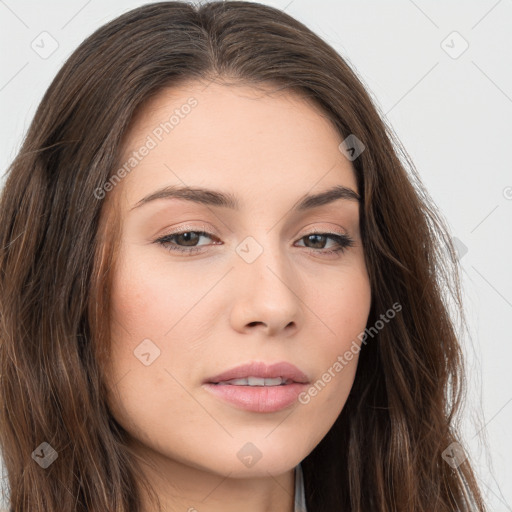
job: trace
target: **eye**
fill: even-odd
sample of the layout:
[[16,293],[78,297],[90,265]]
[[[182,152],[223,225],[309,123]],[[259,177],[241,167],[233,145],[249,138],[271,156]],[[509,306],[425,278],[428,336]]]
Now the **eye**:
[[[216,245],[220,244],[218,239],[213,234],[203,231],[184,231],[167,235],[155,241],[169,251],[182,253],[193,254],[203,251],[202,246],[197,244],[202,238],[217,239]],[[301,237],[300,241],[306,241],[313,244],[313,247],[307,247],[311,252],[331,255],[345,251],[349,247],[354,246],[354,240],[347,235],[335,233],[316,233],[316,232]],[[334,247],[326,248],[325,245],[329,239],[335,242]],[[207,246],[209,244],[202,244]]]
[[[202,238],[207,238],[214,239],[213,235],[204,231],[183,231],[162,237],[155,241],[168,250],[173,251],[193,254],[201,251],[200,246],[194,245]],[[181,246],[177,244],[184,242],[186,246]],[[174,239],[177,243],[173,243]]]
[[[312,233],[301,238],[300,241],[306,240],[309,243],[313,243],[313,245],[321,244],[320,251],[317,251],[318,247],[313,247],[313,252],[321,252],[323,254],[331,255],[343,252],[349,247],[354,246],[354,240],[350,237],[348,235],[335,233]],[[329,239],[334,240],[335,242],[334,248],[325,248],[325,242]]]

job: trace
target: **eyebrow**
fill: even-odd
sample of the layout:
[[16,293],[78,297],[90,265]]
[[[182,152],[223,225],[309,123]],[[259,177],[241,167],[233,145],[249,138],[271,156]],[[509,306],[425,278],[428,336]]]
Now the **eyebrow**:
[[[131,209],[132,210],[158,199],[180,199],[211,206],[228,208],[236,210],[240,210],[240,204],[237,198],[233,194],[200,187],[169,186],[158,190],[146,196],[136,203]],[[341,199],[361,202],[361,197],[355,191],[345,186],[338,185],[313,195],[306,195],[299,199],[292,209],[294,211],[303,211],[325,205]]]

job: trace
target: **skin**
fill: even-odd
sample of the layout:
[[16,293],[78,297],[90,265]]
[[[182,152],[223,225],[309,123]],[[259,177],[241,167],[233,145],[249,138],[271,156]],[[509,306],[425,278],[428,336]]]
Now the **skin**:
[[[148,102],[135,119],[124,144],[124,160],[142,146],[154,129],[192,96],[199,104],[175,126],[107,196],[107,200],[119,193],[122,219],[122,245],[114,272],[112,300],[112,367],[106,376],[111,390],[108,399],[113,416],[130,434],[130,446],[140,456],[141,466],[168,511],[231,512],[293,511],[294,469],[325,436],[342,410],[354,381],[358,354],[306,404],[296,403],[275,413],[246,412],[215,397],[201,386],[204,379],[248,361],[289,361],[301,369],[314,384],[354,342],[366,326],[372,297],[360,234],[358,201],[343,199],[303,212],[291,212],[295,203],[305,195],[318,193],[339,184],[358,192],[352,163],[337,149],[343,138],[314,104],[290,91],[272,92],[241,85],[195,82],[162,91]],[[198,204],[182,199],[158,199],[133,208],[145,196],[167,185],[200,186],[234,194],[240,203],[240,210]],[[207,231],[215,236],[198,238],[195,244],[175,236],[173,245],[202,248],[199,254],[174,253],[154,241],[174,231]],[[307,239],[313,233],[347,233],[355,244],[332,256],[324,251],[338,246],[332,238]],[[161,352],[147,367],[134,353],[143,339],[150,339]],[[264,251],[250,264],[235,249],[250,235]],[[236,455],[248,441],[257,447],[262,457],[249,468]],[[145,512],[156,510],[145,500]]]

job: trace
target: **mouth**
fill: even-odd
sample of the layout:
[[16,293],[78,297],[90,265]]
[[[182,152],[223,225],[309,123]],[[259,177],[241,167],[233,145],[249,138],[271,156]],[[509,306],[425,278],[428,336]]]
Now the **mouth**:
[[256,386],[274,386],[287,385],[295,383],[305,384],[309,382],[307,375],[293,364],[286,362],[280,362],[269,365],[263,362],[251,362],[235,367],[215,376],[206,379],[203,383],[223,385]]
[[281,377],[271,378],[267,378],[252,376],[245,378],[232,379],[227,381],[211,382],[211,384],[222,386],[225,385],[246,386],[257,387],[263,387],[261,386],[269,387],[282,386],[292,384],[296,382],[292,379],[286,379]]
[[253,362],[232,369],[203,381],[203,388],[222,400],[242,410],[261,413],[268,413],[280,411],[293,405],[301,391],[305,389],[309,382],[308,377],[294,365],[286,362],[269,365],[259,362]]

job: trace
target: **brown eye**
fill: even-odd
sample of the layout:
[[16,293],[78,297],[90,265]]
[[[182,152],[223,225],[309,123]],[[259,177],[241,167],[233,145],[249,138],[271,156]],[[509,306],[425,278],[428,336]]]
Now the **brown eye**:
[[181,242],[183,242],[187,246],[195,246],[195,245],[198,241],[202,235],[196,232],[188,231],[190,232],[185,232],[174,235],[174,237],[180,246]]
[[168,250],[187,253],[195,253],[202,250],[201,247],[209,244],[197,245],[197,244],[201,238],[208,238],[212,239],[214,238],[212,234],[202,231],[185,231],[168,235],[167,235],[155,241]]
[[[202,238],[216,239],[213,235],[204,231],[184,231],[165,236],[155,241],[171,252],[178,252],[192,254],[202,251],[203,246],[207,247],[210,244],[205,244],[197,245]],[[332,254],[341,252],[354,244],[353,240],[346,235],[331,233],[312,233],[301,238],[300,241],[304,241],[306,247],[316,253],[327,254]],[[334,248],[328,248],[326,245],[330,239],[335,241]]]
[[[341,252],[354,245],[353,239],[346,235],[331,233],[312,233],[301,238],[305,243],[312,244],[312,246],[308,245],[307,247],[314,250],[316,252],[331,254]],[[336,242],[333,248],[326,248],[325,245],[327,240],[332,239]]]

